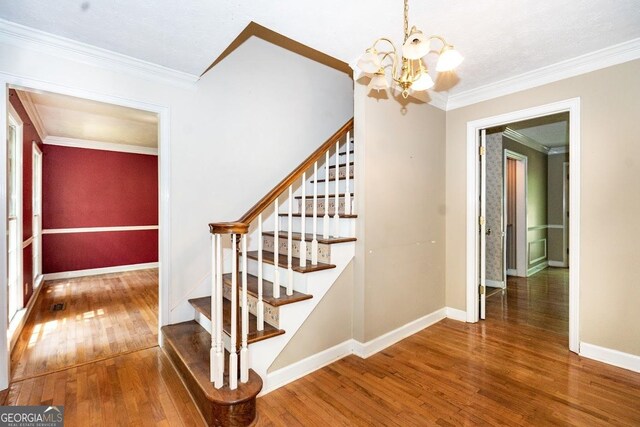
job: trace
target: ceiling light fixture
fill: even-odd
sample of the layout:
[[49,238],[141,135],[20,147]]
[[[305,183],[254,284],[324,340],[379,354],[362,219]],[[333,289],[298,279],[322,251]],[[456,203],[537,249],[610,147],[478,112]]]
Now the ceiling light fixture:
[[[442,37],[437,35],[426,36],[414,25],[409,32],[408,13],[408,0],[404,0],[404,41],[400,58],[396,48],[392,41],[387,38],[379,38],[365,52],[359,59],[357,65],[363,72],[373,75],[368,86],[370,90],[386,90],[390,87],[386,75],[386,69],[391,66],[391,78],[401,90],[403,98],[407,98],[411,91],[424,91],[434,86],[434,82],[429,73],[423,58],[431,51],[430,42],[435,39],[442,43],[442,47],[438,52],[439,57],[436,67],[437,72],[444,72],[454,70],[463,60],[462,55],[457,51]],[[378,43],[384,41],[391,45],[392,51],[378,51],[376,47]]]

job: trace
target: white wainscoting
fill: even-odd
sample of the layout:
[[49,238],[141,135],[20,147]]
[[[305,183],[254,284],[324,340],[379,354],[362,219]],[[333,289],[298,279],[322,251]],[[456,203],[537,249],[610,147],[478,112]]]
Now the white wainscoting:
[[[547,240],[548,239],[544,238],[543,239],[539,239],[531,241],[528,242],[529,264],[534,264],[540,261],[547,259]],[[544,255],[534,259],[531,259],[532,246],[536,244],[543,244],[544,251]]]

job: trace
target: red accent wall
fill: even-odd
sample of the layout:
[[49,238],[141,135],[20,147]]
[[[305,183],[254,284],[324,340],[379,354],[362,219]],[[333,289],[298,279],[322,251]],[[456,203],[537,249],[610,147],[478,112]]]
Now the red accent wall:
[[[28,240],[32,235],[32,163],[33,149],[32,144],[35,140],[42,150],[42,142],[31,119],[28,115],[17,94],[14,89],[9,89],[9,101],[20,117],[23,122],[23,229],[23,241]],[[24,304],[27,304],[32,293],[33,284],[32,271],[31,267],[32,263],[32,259],[31,244],[23,249],[23,270]]]
[[[45,145],[43,151],[43,229],[158,225],[158,179],[157,156]],[[48,234],[43,235],[43,272],[50,273],[152,262],[156,262],[158,258],[158,230]]]

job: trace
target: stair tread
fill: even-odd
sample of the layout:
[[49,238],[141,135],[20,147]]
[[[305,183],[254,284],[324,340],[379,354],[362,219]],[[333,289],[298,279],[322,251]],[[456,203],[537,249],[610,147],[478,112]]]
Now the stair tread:
[[[324,194],[320,195],[319,193],[317,196],[317,200],[324,199]],[[306,199],[312,199],[315,197],[312,195],[305,195]],[[339,193],[338,196],[341,197],[345,197],[345,194],[343,193]],[[302,199],[302,196],[295,196],[295,199],[299,199],[298,200]],[[333,194],[329,196],[330,200],[332,198],[335,198],[335,194]],[[354,193],[350,193],[351,198],[352,197],[355,197]]]
[[[339,213],[339,217],[342,218],[357,218],[357,214],[343,214]],[[278,215],[281,217],[287,217],[289,213],[279,213]],[[294,213],[293,212],[292,217],[301,217],[301,213]],[[303,216],[308,217],[313,217],[313,213],[307,213]],[[321,219],[324,215],[317,214],[317,218]],[[333,218],[333,214],[328,215],[332,218]]]
[[[320,235],[316,235],[317,243],[326,244],[335,244],[348,242],[352,242],[358,240],[354,237],[333,237],[325,238]],[[293,240],[300,241],[302,236],[301,233],[293,232],[292,235]],[[305,236],[305,241],[310,242],[313,240],[313,234],[307,233]],[[285,230],[278,233],[280,238],[288,238],[288,234]],[[274,231],[265,231],[262,235],[274,236]]]
[[[285,333],[285,331],[274,327],[265,322],[263,331],[257,331],[257,318],[253,314],[249,313],[249,328],[247,340],[249,344],[280,335]],[[192,299],[188,301],[194,308],[208,319],[211,320],[211,296]],[[223,331],[230,336],[231,326],[231,303],[228,299],[223,299]],[[242,309],[240,309],[239,317],[241,315]]]
[[[316,180],[311,180],[310,182],[312,183],[317,182],[319,183],[326,182],[328,181],[324,178]],[[346,180],[346,177],[339,177],[338,180]],[[352,180],[354,179],[353,175],[349,175],[349,179]],[[330,179],[329,182],[333,182],[336,180],[334,179]]]
[[[300,267],[300,259],[296,257],[292,257],[292,270],[301,273],[306,273],[323,270],[335,268],[335,265],[322,263],[318,262],[318,265],[312,265],[311,262],[307,262],[307,267]],[[274,252],[263,251],[263,262],[274,265]],[[278,263],[279,267],[284,268],[288,268],[288,259],[286,254],[281,254],[280,252]],[[258,251],[251,251],[247,253],[248,259],[258,260]]]
[[[193,379],[209,400],[213,402],[226,405],[243,402],[256,396],[262,388],[262,380],[253,370],[249,369],[249,381],[245,383],[238,382],[238,389],[232,390],[225,386],[220,389],[216,389],[210,379],[210,360],[211,338],[210,334],[196,322],[194,320],[161,327],[165,342],[165,346],[169,344]],[[228,366],[228,352],[225,351],[225,366]],[[228,384],[228,370],[225,369],[225,384]]]
[[[342,163],[337,166],[340,167],[347,166],[347,163]],[[336,168],[336,165],[331,165],[330,164],[329,169],[333,169]],[[349,166],[353,166],[354,164],[354,162],[352,161],[348,163]]]
[[[263,280],[263,293],[262,297],[264,302],[272,306],[277,307],[305,300],[313,298],[313,295],[305,294],[294,290],[291,296],[286,295],[286,287],[280,286],[281,291],[280,294],[280,298],[273,298],[273,283],[264,279]],[[247,274],[247,283],[248,293],[257,298],[258,294],[258,279],[255,275]],[[231,282],[231,273],[222,275],[224,282],[230,284]]]

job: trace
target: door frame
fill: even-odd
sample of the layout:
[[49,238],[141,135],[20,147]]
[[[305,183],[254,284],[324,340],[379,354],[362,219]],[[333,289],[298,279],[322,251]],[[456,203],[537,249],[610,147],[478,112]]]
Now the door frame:
[[[518,221],[518,227],[514,231],[516,234],[516,242],[520,242],[516,245],[517,256],[516,263],[516,271],[518,277],[527,277],[527,263],[529,258],[527,240],[527,232],[528,228],[527,217],[528,219],[527,210],[528,206],[527,202],[528,194],[528,157],[519,153],[507,149],[503,149],[503,229],[503,255],[504,279],[505,289],[507,284],[506,246],[507,236],[506,232],[507,200],[507,159],[512,159],[521,162],[524,170],[523,191],[524,202],[523,207],[523,215],[517,211],[516,214]],[[522,258],[524,261],[523,271],[519,269],[520,264],[517,258]],[[522,221],[522,216],[524,216],[524,221]],[[524,239],[521,238],[524,233]]]
[[479,205],[478,182],[479,130],[504,125],[514,122],[564,112],[569,112],[571,166],[570,175],[570,206],[572,207],[569,238],[570,255],[569,292],[569,348],[572,352],[579,353],[579,324],[580,224],[580,182],[581,176],[580,163],[580,98],[578,97],[467,122],[466,150],[467,154],[466,164],[467,176],[466,249],[466,321],[473,323],[478,322],[478,261]]
[[[16,173],[18,177],[15,190],[17,194],[16,207],[16,232],[17,236],[16,243],[16,260],[17,266],[16,279],[18,308],[14,315],[24,307],[24,280],[23,257],[24,250],[23,245],[23,166],[24,162],[23,158],[24,150],[23,144],[24,124],[18,113],[15,109],[8,101],[8,93],[7,96],[7,113],[2,116],[9,121],[2,124],[5,133],[8,125],[11,123],[16,127]],[[0,301],[6,301],[6,304],[7,312],[2,316],[7,322],[7,329],[11,320],[8,317],[10,295],[7,294],[6,299]],[[6,202],[8,195],[7,187],[5,182],[5,195],[4,199]],[[0,277],[8,278],[9,266],[7,265],[6,274]],[[7,247],[5,252],[8,262],[8,253],[9,247]],[[3,230],[7,231],[7,224],[4,224]],[[2,141],[6,141],[6,134],[2,137]],[[7,177],[7,171],[5,171],[2,176]],[[5,212],[5,221],[8,216]],[[5,144],[5,156],[7,148]],[[7,239],[6,233],[4,239]]]
[[[80,85],[72,86],[53,83],[24,76],[0,72],[0,91],[2,95],[0,102],[0,139],[6,142],[6,120],[9,103],[8,92],[10,88],[45,91],[97,101],[142,110],[158,114],[158,167],[159,231],[159,267],[158,336],[159,344],[162,345],[161,327],[169,323],[170,242],[170,108],[166,106],[83,89]],[[0,390],[8,388],[10,376],[10,344],[5,333],[0,333]],[[0,203],[0,253],[6,253],[6,207],[6,203]],[[0,199],[6,200],[6,150],[0,150]],[[8,330],[6,304],[0,304],[0,330]],[[3,255],[0,259],[0,277],[7,277],[7,257]],[[0,301],[7,300],[7,288],[0,285]]]
[[[33,262],[32,267],[32,277],[34,294],[43,281],[42,262],[42,192],[43,154],[35,140],[32,144],[32,239],[32,258]],[[39,213],[36,213],[35,206],[39,206]],[[39,221],[35,220],[36,215],[39,215]],[[36,228],[39,231],[37,236],[35,232]],[[36,270],[39,274],[35,274]]]
[[567,226],[568,218],[569,220],[569,226],[571,222],[569,216],[570,208],[570,204],[568,199],[567,201],[567,190],[566,186],[569,185],[569,191],[571,187],[570,177],[568,183],[567,174],[570,176],[571,171],[570,162],[563,162],[563,220],[562,224],[563,228],[563,263],[564,267],[570,267],[569,263],[569,259],[568,252],[570,252],[570,247],[568,238],[567,238],[570,233],[568,233],[569,230]]

